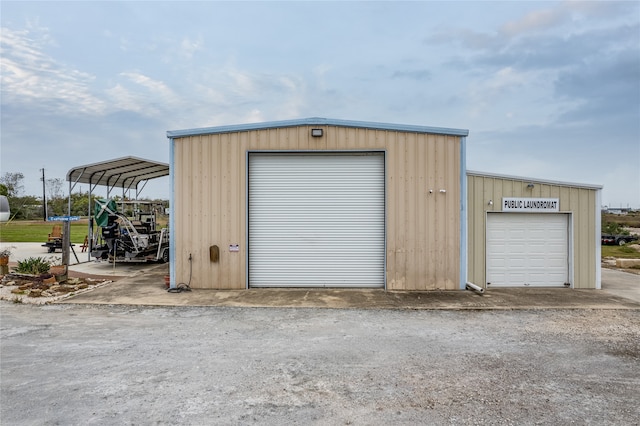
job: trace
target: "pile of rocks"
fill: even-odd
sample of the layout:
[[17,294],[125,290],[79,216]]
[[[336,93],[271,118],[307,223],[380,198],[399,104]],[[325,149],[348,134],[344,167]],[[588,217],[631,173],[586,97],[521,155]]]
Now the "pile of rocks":
[[51,274],[32,275],[24,274],[11,273],[4,276],[0,281],[0,300],[7,300],[17,303],[29,303],[44,304],[65,298],[110,282],[109,280],[104,280],[88,278],[77,278],[61,279]]

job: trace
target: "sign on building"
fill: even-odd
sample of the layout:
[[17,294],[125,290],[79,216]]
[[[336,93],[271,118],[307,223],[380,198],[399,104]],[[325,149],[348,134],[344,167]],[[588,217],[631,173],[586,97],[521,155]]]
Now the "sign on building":
[[521,212],[559,212],[559,198],[531,198],[509,197],[504,197],[502,200],[502,211]]

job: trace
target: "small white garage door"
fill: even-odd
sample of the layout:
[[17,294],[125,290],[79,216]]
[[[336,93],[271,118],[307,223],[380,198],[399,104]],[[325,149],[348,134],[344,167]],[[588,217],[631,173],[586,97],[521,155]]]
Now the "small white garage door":
[[250,153],[249,161],[249,287],[384,287],[385,242],[384,221],[384,153],[314,154]]
[[569,247],[568,243],[569,229],[568,214],[489,213],[487,217],[487,284],[490,288],[527,286],[534,287],[561,287],[569,282]]

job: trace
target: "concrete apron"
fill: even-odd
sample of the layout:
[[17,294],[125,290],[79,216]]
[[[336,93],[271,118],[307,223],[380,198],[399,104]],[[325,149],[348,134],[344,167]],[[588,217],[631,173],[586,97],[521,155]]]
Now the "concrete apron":
[[[334,308],[345,309],[398,309],[467,310],[577,309],[613,309],[640,310],[640,299],[634,300],[623,297],[614,292],[593,290],[515,288],[511,289],[491,289],[480,295],[470,291],[449,291],[403,292],[368,289],[274,289],[218,290],[195,289],[189,292],[169,293],[166,288],[164,278],[168,270],[167,265],[152,265],[138,269],[134,274],[88,292],[73,296],[57,303],[162,306],[215,306],[240,307]],[[630,283],[636,282],[632,275]]]
[[[107,262],[87,261],[87,253],[77,253],[81,263],[73,264],[75,259],[73,255],[70,270],[83,274],[117,280],[104,286],[64,299],[56,303],[113,304],[172,306],[312,307],[324,308],[391,309],[504,309],[640,309],[640,276],[609,269],[602,269],[602,290],[542,289],[520,288],[487,290],[482,296],[470,291],[386,292],[382,290],[342,289],[256,289],[232,291],[228,290],[195,290],[179,293],[167,293],[163,277],[168,273],[168,265],[124,263],[114,265]],[[48,254],[42,243],[1,243],[0,247],[11,246],[14,253],[10,259],[15,262],[32,256],[60,257],[60,253]]]

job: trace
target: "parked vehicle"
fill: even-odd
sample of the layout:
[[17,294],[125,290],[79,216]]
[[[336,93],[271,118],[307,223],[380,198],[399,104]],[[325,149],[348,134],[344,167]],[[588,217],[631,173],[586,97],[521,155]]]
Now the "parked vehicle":
[[602,234],[601,241],[602,245],[619,245],[621,246],[639,239],[639,237],[634,235],[618,235]]
[[95,199],[95,219],[97,224],[101,229],[98,242],[92,246],[91,256],[100,259],[109,260],[115,262],[139,262],[154,261],[169,262],[169,228],[157,229],[155,211],[149,212],[136,211],[131,219],[118,211],[115,200],[109,200]]

